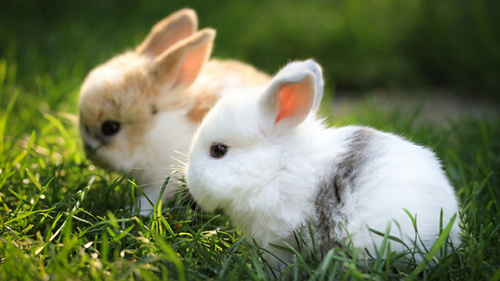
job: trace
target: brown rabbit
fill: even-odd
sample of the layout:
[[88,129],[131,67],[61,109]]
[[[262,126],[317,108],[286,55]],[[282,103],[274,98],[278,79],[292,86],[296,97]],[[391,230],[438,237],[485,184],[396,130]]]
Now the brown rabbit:
[[[103,168],[110,168],[119,173],[125,173],[134,178],[152,202],[157,202],[164,179],[182,163],[188,159],[186,155],[195,130],[205,115],[226,91],[241,87],[249,87],[266,84],[270,77],[250,66],[237,61],[208,60],[211,52],[216,30],[207,28],[196,32],[197,28],[197,17],[193,10],[183,9],[157,23],[142,43],[133,51],[126,52],[97,67],[89,73],[81,87],[79,104],[80,118],[80,129],[86,154],[95,164]],[[146,198],[140,196],[141,215],[148,215],[152,209]],[[171,180],[164,195],[166,197],[173,195],[176,190],[175,180]]]

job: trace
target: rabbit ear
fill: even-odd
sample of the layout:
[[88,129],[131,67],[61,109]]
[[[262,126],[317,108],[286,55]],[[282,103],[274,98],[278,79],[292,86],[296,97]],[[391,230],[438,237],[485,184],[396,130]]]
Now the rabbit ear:
[[181,40],[190,36],[195,32],[196,32],[198,23],[197,16],[194,10],[188,9],[183,9],[174,13],[157,23],[142,43],[136,48],[136,52],[142,54],[148,54],[154,56],[158,56],[170,47]]
[[156,81],[162,84],[171,83],[172,87],[179,87],[177,86],[187,87],[194,82],[201,70],[204,64],[208,61],[211,51],[216,32],[212,29],[206,28],[179,42],[173,46],[164,54],[158,57],[154,62],[152,71],[152,75]]
[[312,60],[302,62],[295,62],[288,65],[277,74],[262,96],[260,97],[259,104],[260,111],[267,120],[267,124],[271,123],[273,130],[277,128],[290,128],[298,125],[304,121],[311,111],[315,111],[320,103],[323,91],[323,81],[320,66]]
[[301,71],[290,72],[285,75],[281,75],[276,77],[260,99],[259,104],[261,111],[268,122],[275,124],[271,127],[285,127],[287,128],[296,126],[303,122],[311,110],[314,99],[315,91],[314,76],[309,70],[299,70]]
[[298,61],[287,64],[284,68],[279,71],[277,75],[282,75],[286,73],[291,72],[302,70],[307,70],[311,71],[314,75],[315,83],[315,97],[313,105],[312,104],[312,109],[315,110],[319,107],[322,98],[324,86],[324,82],[322,74],[322,70],[321,66],[312,59],[309,59],[305,61]]

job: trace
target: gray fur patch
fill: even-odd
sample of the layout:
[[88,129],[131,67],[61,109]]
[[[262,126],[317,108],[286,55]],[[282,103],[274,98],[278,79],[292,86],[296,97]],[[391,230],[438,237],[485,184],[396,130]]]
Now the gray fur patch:
[[316,216],[313,224],[315,231],[315,238],[321,248],[326,251],[334,247],[339,247],[340,243],[334,238],[344,238],[345,232],[340,221],[347,225],[349,219],[347,214],[343,213],[342,208],[344,206],[346,196],[354,192],[355,184],[360,172],[372,158],[369,152],[369,148],[372,143],[376,133],[372,129],[361,128],[346,139],[347,147],[346,151],[339,156],[332,164],[331,168],[332,173],[327,173],[325,177],[320,183],[319,191],[315,203]]

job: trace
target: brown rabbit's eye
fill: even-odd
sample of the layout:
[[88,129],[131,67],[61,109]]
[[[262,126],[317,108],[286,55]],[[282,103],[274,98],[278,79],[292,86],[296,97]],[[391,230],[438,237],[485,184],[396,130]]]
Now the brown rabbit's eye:
[[216,143],[211,145],[211,156],[218,159],[222,158],[226,155],[228,148],[226,145],[220,143]]
[[110,136],[115,134],[119,131],[120,127],[120,123],[119,123],[115,121],[106,121],[102,124],[101,129],[102,133],[106,136]]

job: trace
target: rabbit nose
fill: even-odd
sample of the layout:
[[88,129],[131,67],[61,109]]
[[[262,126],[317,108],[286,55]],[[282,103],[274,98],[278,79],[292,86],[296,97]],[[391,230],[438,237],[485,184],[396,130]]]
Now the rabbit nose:
[[96,139],[103,145],[107,144],[109,141],[109,139],[105,136],[99,132],[98,131],[95,135],[95,139]]
[[87,144],[89,143],[84,143],[84,151],[86,156],[89,156],[90,152],[91,154],[92,149],[91,145]]

